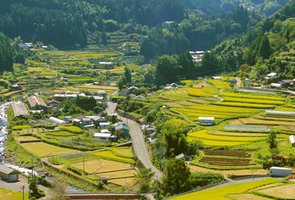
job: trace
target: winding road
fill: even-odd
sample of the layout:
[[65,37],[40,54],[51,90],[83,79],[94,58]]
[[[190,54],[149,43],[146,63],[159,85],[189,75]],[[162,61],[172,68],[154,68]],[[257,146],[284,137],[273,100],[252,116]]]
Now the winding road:
[[[138,123],[132,120],[119,116],[119,119],[126,123],[129,126],[130,130],[130,134],[133,144],[134,152],[137,157],[143,164],[146,168],[151,168],[154,173],[155,171],[155,177],[156,179],[160,179],[163,175],[163,173],[156,168],[152,163],[150,160],[150,156],[147,149],[144,139],[144,136],[140,126]],[[115,113],[116,103],[110,102],[109,100],[108,105],[106,111],[109,115]]]

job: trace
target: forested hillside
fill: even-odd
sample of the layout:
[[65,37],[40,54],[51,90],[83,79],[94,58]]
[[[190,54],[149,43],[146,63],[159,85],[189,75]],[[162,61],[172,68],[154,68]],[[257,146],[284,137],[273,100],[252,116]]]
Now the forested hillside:
[[[242,16],[246,17],[245,22],[241,23],[238,19],[231,19],[237,17],[230,14],[221,14],[224,12],[232,11],[236,6],[241,5],[248,9],[263,10],[270,7],[271,13],[285,4],[286,0],[278,1],[251,1],[246,4],[242,2],[234,0],[219,1],[213,0],[206,1],[202,0],[138,0],[44,0],[29,0],[25,1],[19,0],[5,0],[0,2],[0,30],[11,39],[20,36],[25,41],[41,41],[47,44],[51,44],[60,48],[75,48],[83,46],[90,43],[102,43],[105,32],[112,32],[120,30],[124,32],[131,33],[146,34],[150,28],[163,23],[165,21],[175,21],[177,24],[182,22],[182,27],[175,31],[175,35],[173,31],[172,41],[176,43],[175,45],[184,43],[185,45],[172,53],[177,53],[187,47],[198,44],[198,41],[191,41],[194,38],[205,40],[208,33],[217,35],[210,44],[201,44],[199,48],[210,48],[232,33],[240,33],[245,31],[247,27],[260,20],[263,14],[246,14],[242,13],[240,19]],[[212,16],[218,16],[221,15],[221,19],[209,18]],[[188,45],[186,39],[190,40]]]
[[[295,76],[295,72],[292,66],[295,60],[294,56],[295,40],[294,42],[295,27],[295,23],[294,19],[295,15],[295,1],[290,1],[287,5],[275,14],[257,24],[255,30],[249,32],[246,36],[239,38],[222,42],[219,46],[218,44],[211,53],[217,62],[215,68],[221,71],[225,70],[229,71],[237,68],[241,66],[241,73],[248,77],[256,77],[259,75],[264,75],[270,72],[277,72],[281,78],[291,78]],[[209,58],[207,63],[211,62]]]

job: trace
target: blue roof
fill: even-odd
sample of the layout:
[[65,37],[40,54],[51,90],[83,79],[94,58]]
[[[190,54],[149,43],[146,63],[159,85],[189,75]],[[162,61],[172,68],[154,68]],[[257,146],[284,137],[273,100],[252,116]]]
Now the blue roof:
[[127,125],[123,124],[119,125],[114,128],[117,130],[121,129],[125,129],[129,131],[129,127]]

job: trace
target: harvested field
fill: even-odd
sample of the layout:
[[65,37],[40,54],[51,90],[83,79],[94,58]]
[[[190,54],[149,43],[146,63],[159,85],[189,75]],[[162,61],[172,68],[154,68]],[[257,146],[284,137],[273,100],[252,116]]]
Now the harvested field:
[[42,157],[53,156],[66,154],[77,153],[81,151],[73,150],[56,146],[41,142],[35,142],[33,143],[24,143],[20,145],[24,147],[24,148],[36,155]]
[[30,136],[19,136],[14,138],[16,139],[16,140],[20,142],[27,141],[33,141],[31,142],[38,141],[42,141],[40,139]]
[[251,154],[248,153],[243,151],[237,151],[221,150],[214,150],[204,149],[203,151],[205,154],[206,155],[224,156],[239,157],[247,158],[251,157]]
[[268,174],[269,171],[268,170],[260,169],[252,169],[234,170],[217,170],[204,168],[197,166],[192,165],[188,165],[192,173],[193,172],[207,172],[220,173],[224,175],[232,174],[237,175],[243,176],[244,175],[264,175]]
[[134,178],[126,178],[122,179],[116,179],[110,180],[110,182],[116,184],[124,186],[128,186],[131,187],[135,182]]
[[196,140],[202,141],[203,144],[207,146],[234,146],[246,144],[250,143],[248,142],[238,142],[222,141],[210,140],[204,139],[193,137],[187,137],[188,142],[190,142]]
[[259,119],[264,120],[279,121],[294,122],[295,122],[295,119],[293,118],[279,117],[271,117],[259,115],[259,116],[256,117]]
[[111,172],[107,173],[99,174],[99,176],[105,177],[109,179],[114,179],[128,177],[133,177],[137,174],[135,170],[127,170],[123,171]]
[[237,120],[233,120],[229,122],[231,125],[243,125],[239,119],[235,119]]
[[281,198],[285,198],[285,199],[289,198],[291,199],[295,199],[295,192],[294,187],[295,189],[295,184],[289,184],[281,186],[266,189],[262,190],[258,190],[259,193],[261,193],[277,197]]
[[258,133],[252,132],[254,133],[244,132],[229,132],[214,130],[213,130],[208,133],[210,133],[218,135],[222,135],[235,136],[251,136],[249,137],[254,136],[265,136],[268,134],[266,133]]
[[237,159],[221,157],[208,157],[204,156],[199,162],[200,163],[205,163],[210,165],[221,166],[251,166],[256,165],[255,163],[251,163],[251,159]]
[[175,102],[167,102],[169,103],[164,103],[169,107],[183,107],[183,106]]
[[[194,105],[196,104],[188,101],[181,101],[178,103],[183,104],[188,106],[192,105]],[[205,101],[204,100],[204,102],[205,102]],[[200,103],[201,103],[201,102],[200,101]]]
[[227,195],[230,197],[236,200],[271,200],[271,199],[264,197],[259,196],[252,194],[230,194],[232,195]]
[[[127,164],[119,162],[112,161],[101,159],[97,159],[99,160],[94,160],[85,162],[85,171],[89,173],[100,173],[114,171],[123,170],[127,170],[131,169],[130,164]],[[83,162],[79,162],[71,165],[77,168],[83,169]]]

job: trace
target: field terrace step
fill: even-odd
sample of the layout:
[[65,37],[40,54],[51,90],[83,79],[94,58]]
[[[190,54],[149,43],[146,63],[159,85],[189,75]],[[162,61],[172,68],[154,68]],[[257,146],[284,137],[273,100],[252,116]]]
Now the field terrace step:
[[223,156],[240,157],[251,157],[251,154],[248,153],[243,151],[236,151],[220,150],[213,150],[205,149],[202,151],[206,154],[204,155],[210,155]]

